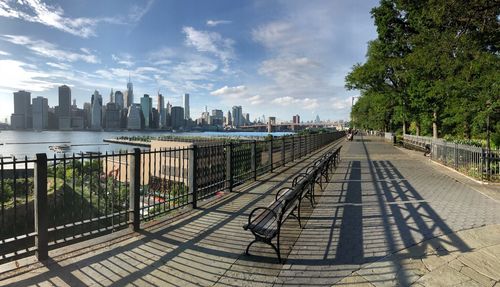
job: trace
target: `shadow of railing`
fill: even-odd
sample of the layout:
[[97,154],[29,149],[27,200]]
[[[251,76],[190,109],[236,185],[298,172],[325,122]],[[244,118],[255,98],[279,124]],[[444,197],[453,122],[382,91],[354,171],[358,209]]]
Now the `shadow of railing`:
[[[218,263],[222,265],[210,274],[219,276],[239,258],[247,262],[258,262],[275,266],[276,270],[280,269],[281,265],[276,264],[274,253],[270,252],[263,256],[248,257],[243,255],[244,246],[248,243],[250,236],[242,230],[242,219],[246,220],[249,211],[256,205],[261,204],[265,198],[271,200],[273,193],[282,186],[290,182],[294,175],[300,171],[293,164],[280,169],[280,173],[272,174],[240,189],[224,198],[212,203],[205,207],[201,207],[185,218],[181,218],[175,222],[157,224],[136,234],[139,238],[131,242],[121,242],[111,250],[87,256],[80,260],[74,259],[70,264],[60,264],[57,259],[40,263],[40,268],[47,271],[33,274],[31,277],[15,282],[21,285],[39,284],[50,278],[55,278],[71,285],[86,285],[82,277],[89,281],[108,286],[120,286],[136,281],[161,286],[176,278],[176,285],[182,284],[182,279],[186,283],[197,284],[216,283],[209,279],[197,278],[199,272],[205,272]],[[171,279],[157,278],[157,272],[161,273],[166,263],[172,263],[178,267],[167,266],[170,272],[162,272]],[[237,211],[229,213],[225,209],[241,201]],[[253,193],[248,191],[266,185],[265,191],[260,193]],[[312,162],[312,158],[305,158],[297,160],[296,164]],[[322,149],[312,154],[322,154]],[[281,174],[281,180],[276,180]],[[103,262],[107,262],[107,268]],[[150,278],[144,281],[144,277]]]

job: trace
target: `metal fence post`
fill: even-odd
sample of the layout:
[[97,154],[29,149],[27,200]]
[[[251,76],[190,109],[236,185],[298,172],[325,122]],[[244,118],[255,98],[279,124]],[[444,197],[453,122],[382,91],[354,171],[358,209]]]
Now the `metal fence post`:
[[273,138],[270,138],[269,145],[269,152],[270,168],[270,172],[273,172]]
[[190,198],[188,199],[192,202],[192,206],[195,210],[197,207],[197,183],[196,179],[197,155],[197,150],[198,148],[196,144],[193,144],[189,151],[188,175],[188,177]]
[[458,145],[459,144],[455,143],[454,150],[454,166],[455,170],[458,170]]
[[34,191],[35,199],[34,206],[35,238],[36,256],[38,260],[44,260],[48,259],[48,215],[47,182],[47,155],[44,153],[36,154],[36,159],[34,177]]
[[283,137],[282,136],[281,152],[282,166],[285,166],[285,138]]
[[227,188],[229,192],[232,192],[233,184],[233,171],[232,166],[233,168],[232,159],[232,155],[233,145],[231,142],[227,145],[226,156],[226,172]]
[[257,157],[256,146],[256,142],[255,139],[252,143],[251,148],[251,169],[254,182],[257,178]]
[[141,152],[139,148],[134,148],[133,153],[130,160],[129,170],[130,178],[129,201],[129,219],[130,221],[129,228],[136,232],[140,230],[140,185],[141,163]]
[[295,138],[297,137],[293,136],[292,137],[292,147],[291,151],[292,149],[291,161],[293,162],[295,159]]

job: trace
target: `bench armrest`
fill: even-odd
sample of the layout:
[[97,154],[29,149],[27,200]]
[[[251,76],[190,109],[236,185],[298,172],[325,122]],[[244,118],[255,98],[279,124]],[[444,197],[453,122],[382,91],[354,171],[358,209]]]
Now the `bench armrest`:
[[243,227],[244,231],[245,229],[246,231],[251,224],[254,213],[259,210],[266,210],[270,212],[277,220],[278,218],[278,217],[277,213],[273,210],[267,207],[258,207],[254,209],[253,209],[249,216],[248,221],[249,222],[245,225]]

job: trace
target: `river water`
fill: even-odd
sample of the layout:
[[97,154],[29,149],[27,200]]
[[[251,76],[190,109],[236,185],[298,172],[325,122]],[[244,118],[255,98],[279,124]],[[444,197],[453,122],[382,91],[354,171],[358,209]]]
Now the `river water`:
[[[97,152],[116,151],[125,149],[131,150],[134,146],[106,143],[102,139],[110,139],[122,136],[160,136],[164,135],[191,136],[217,137],[224,136],[247,137],[265,136],[269,134],[265,132],[200,132],[178,133],[153,131],[135,132],[103,132],[81,131],[45,131],[41,132],[29,131],[0,131],[0,157],[12,157],[10,156],[20,157],[27,156],[31,158],[37,153],[47,153],[48,157],[54,154],[48,146],[64,144],[70,145],[70,150],[66,153]],[[289,133],[276,132],[271,134],[274,136],[281,136]]]

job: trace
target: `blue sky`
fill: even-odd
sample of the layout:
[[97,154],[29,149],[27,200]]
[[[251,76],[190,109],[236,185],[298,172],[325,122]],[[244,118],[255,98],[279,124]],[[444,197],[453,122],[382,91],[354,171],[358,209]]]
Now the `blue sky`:
[[0,0],[0,120],[9,117],[13,110],[12,92],[23,89],[33,92],[31,97],[40,96],[48,97],[50,106],[57,105],[57,86],[67,83],[72,89],[72,95],[79,107],[90,100],[90,96],[96,88],[107,100],[111,90],[125,90],[129,72],[134,86],[135,102],[144,94],[155,95],[159,90],[173,105],[181,105],[181,94],[191,93],[191,117],[198,117],[207,105],[209,110],[219,108],[226,112],[232,105],[243,105],[243,112],[249,112],[252,119],[263,115],[289,121],[294,114],[301,115],[302,120],[313,120],[317,113],[323,119],[348,119],[352,96],[358,96],[357,91],[345,91],[343,78],[355,63],[364,61],[368,41],[377,36],[369,11],[379,2],[368,0],[341,1],[331,0],[236,1],[232,0],[196,1],[192,0],[172,1],[149,0],[141,1],[119,0],[56,1],[40,0]]

